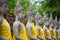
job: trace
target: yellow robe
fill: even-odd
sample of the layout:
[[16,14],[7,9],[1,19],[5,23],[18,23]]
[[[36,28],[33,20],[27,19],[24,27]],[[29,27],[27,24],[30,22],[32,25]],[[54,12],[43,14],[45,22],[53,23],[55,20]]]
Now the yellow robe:
[[28,40],[28,35],[27,37],[25,26],[21,23],[19,24],[21,24],[23,28],[21,30],[20,28],[19,35],[19,36],[23,38],[24,40]]
[[43,29],[40,27],[39,34],[42,39],[45,39],[45,37]]
[[53,28],[51,35],[51,37],[56,39],[56,32]]
[[46,32],[46,36],[45,34],[46,38],[51,39],[51,36],[50,31],[47,27]]
[[0,35],[4,37],[8,40],[11,40],[11,33],[10,26],[6,20],[7,19],[3,19],[3,22],[0,26]]
[[57,38],[59,38],[60,40],[60,31],[58,31]]
[[31,32],[33,37],[36,38],[37,38],[37,31],[35,26],[33,22],[32,23],[32,27]]
[[[34,38],[37,38],[37,31],[35,26],[33,22],[32,23],[31,33]],[[29,38],[29,35],[28,38],[28,40],[32,40]],[[28,31],[27,34],[28,35]]]
[[13,34],[12,40],[16,40],[15,36]]

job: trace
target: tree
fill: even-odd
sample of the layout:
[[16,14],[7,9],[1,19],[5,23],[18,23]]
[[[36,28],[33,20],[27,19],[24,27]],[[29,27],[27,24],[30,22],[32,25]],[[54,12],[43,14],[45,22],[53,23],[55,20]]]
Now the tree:
[[[43,12],[45,12],[49,15],[51,12],[53,15],[53,19],[55,16],[59,16],[57,17],[60,18],[59,14],[60,16],[60,0],[33,0],[31,1],[35,1],[34,2],[32,6],[32,8],[35,14],[37,13],[37,9],[39,11],[42,16],[43,16]],[[24,9],[24,13],[26,16],[27,9],[28,11],[29,6],[32,2],[29,1],[31,0],[20,0],[20,3],[21,5]],[[14,14],[14,8],[16,5],[17,0],[8,0],[9,12],[10,13]],[[37,5],[38,4],[40,5]]]
[[42,3],[41,9],[42,7],[42,10],[48,13],[53,13],[53,19],[55,16],[59,16],[57,17],[60,18],[59,14],[60,16],[60,0],[46,0],[40,3]]

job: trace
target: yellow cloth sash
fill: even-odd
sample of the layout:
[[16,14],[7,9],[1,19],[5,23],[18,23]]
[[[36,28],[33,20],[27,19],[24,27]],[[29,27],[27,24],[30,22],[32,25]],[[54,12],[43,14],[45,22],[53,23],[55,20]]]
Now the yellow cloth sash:
[[56,32],[53,28],[51,35],[51,37],[56,39]]
[[51,36],[50,31],[47,27],[46,32],[46,38],[51,39]]
[[7,19],[3,19],[3,22],[0,26],[0,35],[4,37],[8,40],[11,40],[11,33],[10,26],[6,20]]
[[42,39],[45,39],[45,37],[43,29],[40,27],[39,34]]
[[27,36],[25,27],[21,22],[21,25],[23,26],[22,30],[21,28],[19,32],[20,38],[21,36],[24,40],[28,40],[28,36]]

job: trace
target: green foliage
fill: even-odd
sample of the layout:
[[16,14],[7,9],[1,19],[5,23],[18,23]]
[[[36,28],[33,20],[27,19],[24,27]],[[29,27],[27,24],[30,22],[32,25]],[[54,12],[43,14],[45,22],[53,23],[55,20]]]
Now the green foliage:
[[[16,5],[17,1],[18,0],[8,0],[8,1],[9,13],[15,14],[14,13],[14,9]],[[20,0],[20,3],[21,5],[24,9],[24,14],[25,14],[29,7],[30,2],[27,0]]]
[[16,4],[14,0],[8,0],[8,5],[9,11],[8,9],[9,13],[13,14],[14,12],[14,8]]
[[[47,14],[52,13],[53,13],[53,18],[54,17],[56,17],[54,15],[57,15],[59,18],[60,12],[60,0],[47,0],[41,1],[43,0],[38,0],[37,2],[36,0],[32,6],[32,9],[35,14],[37,13],[37,9],[39,11],[42,16],[43,16],[43,12],[47,12]],[[20,3],[21,5],[24,9],[24,14],[26,15],[26,13],[28,10],[31,3],[30,4],[30,0],[20,0]],[[14,8],[16,5],[17,0],[8,0],[9,13],[14,14]],[[36,4],[39,3],[39,5]],[[25,17],[26,17],[27,16],[25,16]]]
[[[29,0],[20,0],[20,3],[21,5],[24,9],[24,13],[25,15],[30,5],[31,4]],[[16,5],[17,0],[8,0],[8,4],[9,10],[10,13],[14,13],[14,8]],[[36,1],[32,6],[33,11],[36,12],[37,10],[37,8],[36,5],[37,7],[36,3],[40,1]]]
[[29,7],[30,3],[28,0],[21,0],[20,3],[21,5],[24,9],[24,13],[25,15]]
[[42,2],[41,1],[42,5],[41,7],[43,12],[52,13],[53,13],[53,19],[55,16],[59,16],[57,17],[60,18],[59,14],[60,16],[60,0],[46,0]]
[[41,7],[43,11],[50,12],[60,12],[59,8],[60,10],[60,1],[58,0],[44,0],[46,1],[42,2],[42,7]]

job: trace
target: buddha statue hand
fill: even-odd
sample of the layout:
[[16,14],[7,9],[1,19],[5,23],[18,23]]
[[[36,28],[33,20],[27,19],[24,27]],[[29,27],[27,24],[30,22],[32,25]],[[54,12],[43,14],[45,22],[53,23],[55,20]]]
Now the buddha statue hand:
[[0,40],[7,40],[7,39],[1,36],[0,35]]
[[25,39],[18,38],[15,40],[23,40]]

